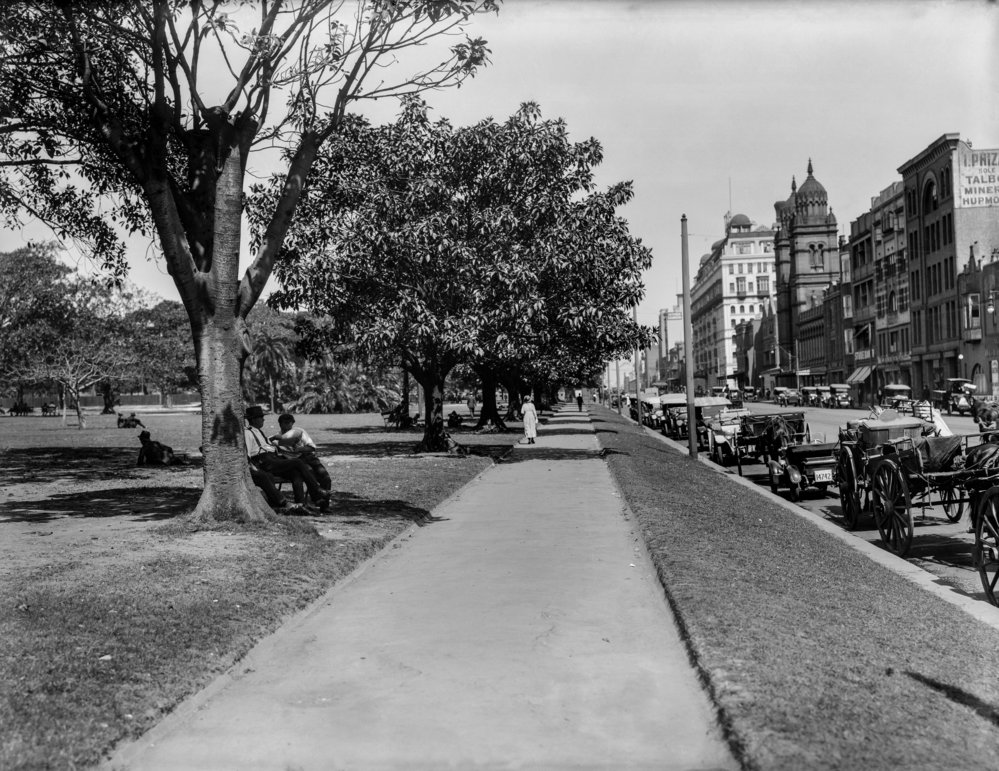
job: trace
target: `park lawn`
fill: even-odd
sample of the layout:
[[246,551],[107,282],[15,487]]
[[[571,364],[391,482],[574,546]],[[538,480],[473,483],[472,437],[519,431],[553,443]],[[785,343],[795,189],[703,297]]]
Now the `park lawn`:
[[200,433],[200,414],[140,414],[155,438],[192,457],[190,465],[167,468],[135,468],[138,430],[117,430],[112,416],[90,416],[83,432],[52,417],[0,418],[0,614],[0,769],[69,768],[94,765],[122,740],[136,738],[180,702],[240,660],[252,646],[413,525],[433,526],[432,510],[505,453],[519,437],[518,433],[475,435],[469,429],[452,432],[473,453],[466,457],[412,454],[420,432],[386,432],[379,416],[299,416],[297,422],[314,437],[333,478],[333,511],[327,516],[288,519],[288,525],[191,530],[183,516],[199,499],[202,472],[197,451]]
[[613,475],[640,528],[695,665],[716,706],[723,729],[746,769],[996,769],[999,747],[999,633],[879,565],[802,518],[668,446],[612,412],[600,410],[596,427]]

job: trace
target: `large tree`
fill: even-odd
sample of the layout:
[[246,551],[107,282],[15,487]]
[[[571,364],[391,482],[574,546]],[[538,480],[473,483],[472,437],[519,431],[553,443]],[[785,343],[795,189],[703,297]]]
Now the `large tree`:
[[23,398],[25,369],[29,359],[34,353],[53,343],[58,336],[57,325],[65,315],[64,307],[69,298],[68,279],[71,270],[57,259],[58,247],[53,243],[23,247],[13,252],[0,254],[0,389],[19,401]]
[[[484,380],[483,419],[499,420],[490,393],[515,362],[526,367],[561,336],[586,337],[590,351],[613,353],[647,339],[624,310],[642,297],[641,272],[650,265],[650,253],[628,233],[626,223],[613,212],[632,195],[628,184],[597,192],[592,181],[593,168],[602,158],[597,140],[571,142],[563,120],[542,120],[538,106],[529,102],[503,123],[491,119],[457,130],[446,120],[431,121],[422,101],[410,99],[395,124],[373,128],[357,122],[324,149],[301,206],[307,215],[295,225],[277,269],[282,288],[273,299],[289,308],[303,304],[328,323],[305,329],[307,341],[371,361],[400,362],[424,386],[427,423],[421,449],[444,449],[442,407],[444,380],[458,362],[469,362]],[[279,187],[259,191],[258,203],[265,211]],[[361,160],[346,168],[346,156]]]
[[128,320],[129,313],[135,309],[137,295],[134,289],[109,287],[85,277],[75,276],[65,288],[66,300],[61,306],[60,318],[54,323],[46,344],[33,350],[27,358],[21,375],[24,379],[36,383],[58,385],[65,398],[63,420],[69,405],[74,406],[80,430],[86,428],[86,418],[79,399],[84,392],[104,381],[122,380],[137,369],[138,357],[131,334],[135,328]]
[[[496,8],[497,0],[287,0],[230,3],[188,0],[95,3],[88,0],[40,0],[0,6],[0,155],[0,212],[11,222],[25,215],[41,218],[121,273],[124,253],[116,228],[155,235],[190,321],[201,389],[205,487],[195,515],[205,519],[260,519],[268,514],[250,479],[243,442],[240,370],[251,345],[246,319],[267,283],[319,149],[342,128],[349,105],[361,99],[385,97],[456,84],[482,64],[487,52],[483,41],[460,34],[474,12]],[[277,146],[288,148],[282,184],[242,278],[239,271],[244,185],[252,149]],[[436,40],[451,44],[448,53],[427,67],[422,47]]]

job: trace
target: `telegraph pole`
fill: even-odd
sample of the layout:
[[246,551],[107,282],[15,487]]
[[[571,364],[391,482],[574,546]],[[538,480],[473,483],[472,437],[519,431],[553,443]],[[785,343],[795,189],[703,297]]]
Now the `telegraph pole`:
[[684,213],[681,219],[682,286],[683,292],[683,319],[684,341],[685,380],[688,422],[688,431],[689,453],[691,457],[696,458],[698,453],[697,444],[694,399],[694,375],[692,341],[692,328],[690,290],[690,275],[687,224],[687,219]]
[[[637,418],[639,425],[643,425],[642,420],[642,407],[639,376],[640,358],[640,350],[636,341],[634,352],[635,382],[635,386]],[[633,308],[633,319],[636,325],[636,333],[637,331],[637,303]]]
[[622,396],[621,388],[620,365],[620,359],[615,359],[616,379],[616,389],[617,409],[619,416],[622,415]]

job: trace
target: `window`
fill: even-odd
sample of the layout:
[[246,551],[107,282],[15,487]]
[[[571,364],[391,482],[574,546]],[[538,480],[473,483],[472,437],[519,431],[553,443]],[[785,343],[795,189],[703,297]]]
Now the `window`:
[[892,314],[897,312],[897,298],[895,292],[890,292],[887,298],[887,312]]
[[737,266],[737,272],[742,275],[744,267],[743,263],[739,262]]
[[753,262],[747,263],[747,273],[753,273],[753,263],[751,263]]
[[735,253],[740,255],[751,254],[752,252],[752,244],[750,243],[741,242],[735,244]]
[[936,181],[931,177],[925,185],[923,193],[923,213],[924,215],[937,209],[939,204]]
[[749,313],[755,313],[755,306],[751,304],[749,306]]
[[743,296],[746,292],[746,279],[743,277],[738,277],[736,283],[736,293]]
[[730,293],[735,293],[735,283],[730,283]]
[[756,281],[756,285],[758,294],[769,294],[769,276],[757,276]]
[[852,296],[849,294],[845,294],[842,296],[843,304],[843,314],[844,318],[852,318]]
[[982,325],[981,322],[981,314],[980,297],[979,293],[971,293],[966,297],[965,304],[965,329],[980,329]]
[[729,274],[732,275],[735,273],[735,268],[734,264],[729,264]]
[[745,312],[745,307],[744,305],[740,305],[739,308],[739,312],[740,314],[744,314]]
[[810,268],[814,271],[820,271],[824,270],[824,250],[822,245],[814,244],[809,244],[809,262]]
[[766,242],[761,242],[761,249],[763,253],[773,253],[773,243],[768,241],[764,241]]

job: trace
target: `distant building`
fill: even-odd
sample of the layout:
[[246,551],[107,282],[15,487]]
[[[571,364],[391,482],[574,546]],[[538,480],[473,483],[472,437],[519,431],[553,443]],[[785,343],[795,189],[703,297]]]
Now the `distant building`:
[[707,388],[720,385],[738,386],[736,351],[736,329],[739,324],[759,316],[767,302],[773,300],[775,272],[774,255],[774,229],[756,226],[745,214],[727,215],[725,219],[725,236],[713,244],[710,252],[702,256],[691,292],[691,318],[695,384]]
[[992,363],[999,360],[999,349],[970,324],[961,324],[962,316],[980,319],[980,312],[969,305],[975,292],[960,296],[957,277],[968,268],[972,255],[977,253],[990,261],[999,245],[999,150],[978,150],[956,133],[944,134],[897,169],[903,178],[911,307],[911,365],[914,390],[942,387],[945,378],[972,376],[990,393],[999,376]]
[[[799,189],[793,177],[789,199],[774,203],[777,225],[774,241],[776,268],[776,303],[777,325],[775,346],[778,362],[780,384],[792,386],[798,382],[798,353],[795,349],[794,339],[801,327],[801,314],[818,307],[824,291],[838,275],[838,233],[837,220],[829,206],[826,190],[814,177],[812,162],[809,158],[806,179]],[[821,381],[827,373],[818,370],[806,376]],[[811,323],[815,314],[811,313],[807,315]],[[786,359],[791,366],[783,366]]]

